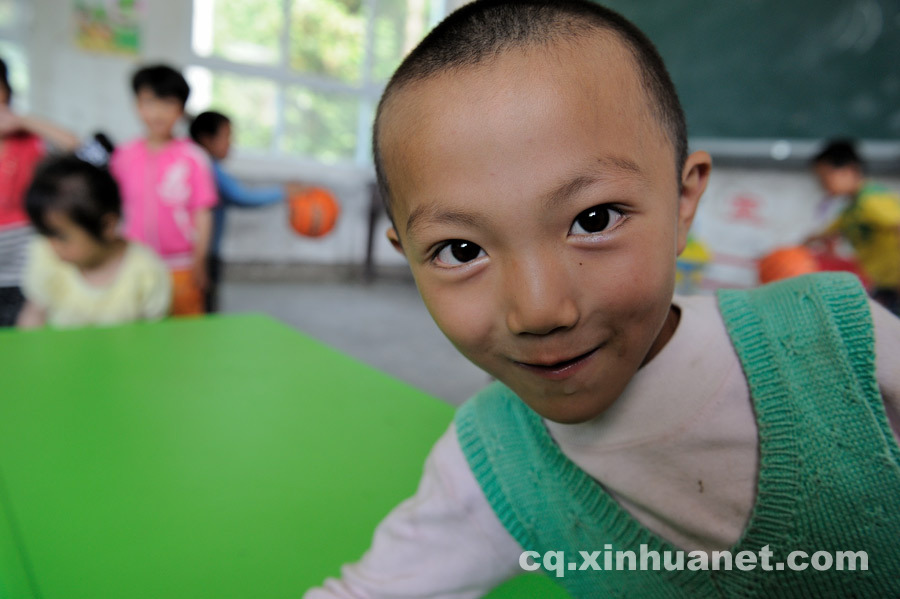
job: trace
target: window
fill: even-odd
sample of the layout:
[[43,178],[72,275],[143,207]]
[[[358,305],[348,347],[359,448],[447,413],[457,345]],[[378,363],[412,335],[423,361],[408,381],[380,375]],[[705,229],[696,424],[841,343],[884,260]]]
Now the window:
[[24,20],[24,10],[23,3],[17,0],[0,0],[0,56],[7,64],[10,85],[14,91],[13,98],[13,105],[20,111],[28,111],[29,82],[27,58],[20,32],[22,28],[21,24]]
[[192,113],[211,108],[227,114],[235,123],[235,146],[239,152],[298,157],[329,163],[370,163],[369,139],[375,107],[387,79],[405,55],[445,13],[444,0],[194,0],[192,38],[193,64],[186,72],[193,91],[188,108]]

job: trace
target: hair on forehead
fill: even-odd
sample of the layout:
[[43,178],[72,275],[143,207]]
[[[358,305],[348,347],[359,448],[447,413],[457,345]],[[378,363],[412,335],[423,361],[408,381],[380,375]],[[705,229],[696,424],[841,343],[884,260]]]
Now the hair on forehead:
[[46,236],[54,234],[47,221],[47,213],[54,211],[62,213],[97,240],[103,240],[104,219],[108,215],[121,216],[121,197],[117,183],[106,167],[99,167],[78,158],[73,153],[48,157],[37,168],[32,182],[25,196],[25,207],[32,223],[39,233]]
[[379,102],[373,129],[373,151],[378,187],[388,212],[391,217],[391,190],[383,162],[379,136],[380,124],[385,107],[393,95],[406,86],[441,73],[485,63],[510,50],[525,47],[549,46],[564,40],[573,40],[593,35],[613,33],[634,56],[641,84],[649,97],[651,109],[673,146],[675,158],[675,172],[680,184],[681,171],[687,156],[687,131],[685,117],[673,83],[655,46],[637,27],[616,12],[586,0],[478,0],[465,5],[451,14],[435,27],[403,61],[392,76]]

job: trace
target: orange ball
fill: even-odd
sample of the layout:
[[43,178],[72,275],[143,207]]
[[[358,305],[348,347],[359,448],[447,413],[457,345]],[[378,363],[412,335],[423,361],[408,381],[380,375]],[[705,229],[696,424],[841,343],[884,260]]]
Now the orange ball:
[[758,264],[759,279],[762,284],[777,280],[820,271],[818,263],[813,253],[807,248],[803,246],[796,246],[777,249],[761,259]]
[[309,237],[320,237],[329,233],[336,224],[340,211],[340,206],[333,194],[327,189],[319,187],[305,189],[292,195],[289,199],[289,220],[292,227],[298,234]]

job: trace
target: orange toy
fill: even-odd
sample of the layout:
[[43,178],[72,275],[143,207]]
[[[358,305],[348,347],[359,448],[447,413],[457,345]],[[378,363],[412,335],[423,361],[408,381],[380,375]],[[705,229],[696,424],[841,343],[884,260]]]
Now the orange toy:
[[205,308],[204,295],[194,281],[191,270],[177,270],[172,272],[172,287],[173,295],[170,313],[175,316],[200,315],[205,313]]
[[820,267],[813,253],[807,248],[803,246],[778,248],[758,261],[758,270],[760,282],[764,283],[819,271]]
[[335,225],[340,212],[340,206],[334,196],[329,190],[319,187],[311,187],[294,194],[289,199],[289,217],[291,226],[298,234],[309,237],[320,237],[329,233]]

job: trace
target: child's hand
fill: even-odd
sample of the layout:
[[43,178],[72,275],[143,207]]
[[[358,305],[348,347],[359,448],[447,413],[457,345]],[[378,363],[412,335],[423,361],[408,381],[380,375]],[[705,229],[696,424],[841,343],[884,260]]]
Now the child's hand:
[[289,200],[290,198],[303,192],[311,187],[309,184],[299,182],[295,182],[287,182],[284,186],[286,199]]
[[17,318],[16,326],[21,329],[32,329],[42,327],[47,323],[47,315],[46,310],[42,308],[33,302],[29,300],[26,301]]
[[8,106],[0,105],[0,136],[5,136],[20,130],[22,126],[20,117],[10,110]]
[[201,292],[206,291],[209,283],[209,280],[206,263],[206,259],[195,259],[192,265],[191,273],[194,283]]

